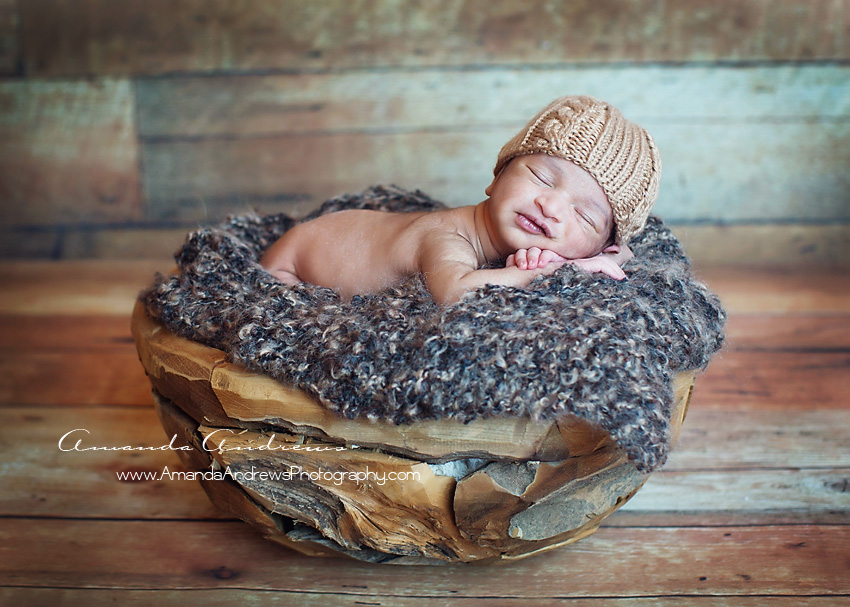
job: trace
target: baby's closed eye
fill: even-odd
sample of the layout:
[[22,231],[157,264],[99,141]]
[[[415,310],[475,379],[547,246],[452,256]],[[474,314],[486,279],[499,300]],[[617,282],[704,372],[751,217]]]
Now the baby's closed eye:
[[528,166],[529,170],[532,174],[537,182],[548,187],[553,187],[553,182],[551,178],[542,171],[538,169]]
[[578,207],[576,207],[576,213],[579,215],[580,219],[590,226],[595,230],[597,229],[597,225],[592,216],[587,212],[582,210]]

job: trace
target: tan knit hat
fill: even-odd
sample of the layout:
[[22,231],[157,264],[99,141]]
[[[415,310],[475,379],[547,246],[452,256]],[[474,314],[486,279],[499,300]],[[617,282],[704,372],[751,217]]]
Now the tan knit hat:
[[589,172],[601,186],[611,204],[615,226],[615,242],[624,243],[641,231],[658,194],[661,169],[660,155],[653,139],[646,130],[624,118],[620,111],[607,103],[587,96],[568,96],[557,99],[544,109],[523,129],[501,149],[494,172],[496,176],[513,157],[536,153],[544,153],[569,160]]

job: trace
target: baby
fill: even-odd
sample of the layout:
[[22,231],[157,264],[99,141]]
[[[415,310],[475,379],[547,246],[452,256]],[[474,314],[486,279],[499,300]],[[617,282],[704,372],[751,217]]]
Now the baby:
[[[433,212],[393,213],[365,210],[348,210],[331,213],[293,227],[265,252],[260,265],[286,284],[305,282],[330,287],[346,300],[357,294],[376,293],[419,271],[436,303],[454,304],[467,292],[488,284],[524,287],[540,274],[551,274],[566,262],[619,280],[626,276],[619,266],[632,256],[625,242],[643,228],[658,192],[661,164],[656,145],[647,131],[624,118],[616,108],[591,97],[573,96],[556,99],[502,148],[483,203]],[[488,264],[506,259],[504,268],[484,269]]]

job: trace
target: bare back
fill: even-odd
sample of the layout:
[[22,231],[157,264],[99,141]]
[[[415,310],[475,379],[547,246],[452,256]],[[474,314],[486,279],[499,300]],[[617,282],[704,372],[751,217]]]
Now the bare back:
[[479,261],[463,218],[465,211],[460,209],[425,213],[394,213],[366,210],[347,210],[328,214],[295,226],[270,247],[260,261],[272,274],[289,284],[307,282],[332,288],[345,300],[356,294],[379,292],[423,268],[423,255],[429,255],[434,248],[428,244],[439,241],[442,252],[474,269]]

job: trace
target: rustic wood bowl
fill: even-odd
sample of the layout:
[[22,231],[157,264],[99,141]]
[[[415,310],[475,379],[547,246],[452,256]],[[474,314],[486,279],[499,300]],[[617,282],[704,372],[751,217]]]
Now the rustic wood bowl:
[[[267,538],[310,556],[346,555],[364,561],[400,564],[491,562],[522,557],[579,540],[594,532],[603,520],[636,493],[649,476],[639,472],[606,432],[575,416],[538,424],[526,418],[490,418],[466,424],[450,420],[427,421],[405,426],[340,417],[303,392],[229,362],[222,351],[176,336],[147,315],[139,302],[132,317],[132,329],[139,356],[149,378],[161,423],[174,444],[193,448],[178,452],[190,478],[197,478],[215,505],[250,524]],[[686,412],[695,374],[686,371],[674,377],[676,408],[673,418],[674,444]]]

